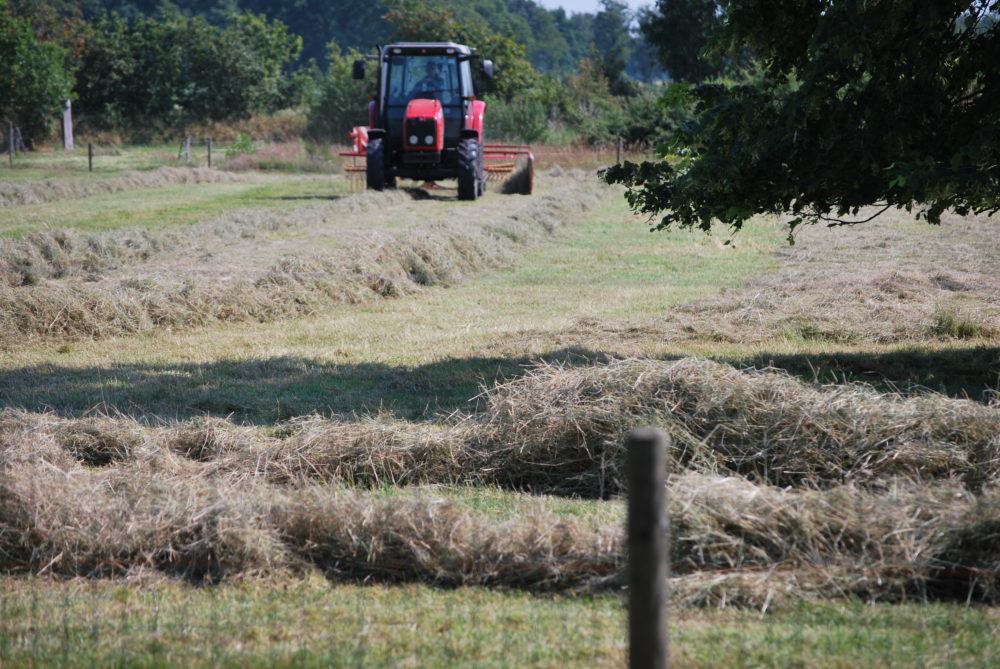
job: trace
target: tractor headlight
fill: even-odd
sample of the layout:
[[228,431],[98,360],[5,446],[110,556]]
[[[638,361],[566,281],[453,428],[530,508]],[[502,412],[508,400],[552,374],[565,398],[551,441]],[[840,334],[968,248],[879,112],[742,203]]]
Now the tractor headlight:
[[425,138],[425,143],[428,145],[432,145],[434,142],[434,137],[431,135],[427,135]]
[[416,145],[420,142],[419,141],[418,137],[415,135],[411,135],[409,139],[410,144],[412,145]]

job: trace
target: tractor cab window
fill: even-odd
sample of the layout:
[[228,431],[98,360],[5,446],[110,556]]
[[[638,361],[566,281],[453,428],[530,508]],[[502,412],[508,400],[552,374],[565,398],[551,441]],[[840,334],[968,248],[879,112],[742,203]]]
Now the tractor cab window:
[[393,55],[389,63],[388,90],[388,105],[393,106],[406,106],[410,100],[419,98],[439,100],[444,106],[461,105],[461,89],[458,72],[458,64],[456,58],[437,55]]

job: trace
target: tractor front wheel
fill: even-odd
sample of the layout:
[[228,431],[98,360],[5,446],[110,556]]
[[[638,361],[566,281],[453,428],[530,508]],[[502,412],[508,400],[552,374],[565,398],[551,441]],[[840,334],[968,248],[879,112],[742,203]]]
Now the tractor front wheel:
[[463,200],[475,200],[480,193],[480,184],[482,180],[482,164],[480,160],[481,149],[477,140],[473,138],[461,139],[457,149],[458,167],[458,199]]
[[366,153],[366,178],[367,188],[371,190],[383,191],[386,186],[385,165],[384,147],[382,139],[373,139],[368,142]]

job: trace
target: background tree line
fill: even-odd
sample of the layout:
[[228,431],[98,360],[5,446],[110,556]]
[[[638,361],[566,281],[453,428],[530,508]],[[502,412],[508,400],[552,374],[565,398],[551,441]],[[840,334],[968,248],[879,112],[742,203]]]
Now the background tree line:
[[293,108],[305,121],[307,133],[319,140],[341,139],[352,126],[363,122],[369,87],[350,80],[349,63],[376,44],[398,39],[453,39],[471,44],[498,63],[497,83],[481,82],[491,104],[492,134],[533,141],[602,143],[621,135],[634,144],[654,142],[660,116],[655,83],[666,76],[655,48],[640,29],[654,10],[634,15],[622,1],[603,0],[600,12],[568,15],[564,10],[547,10],[531,0],[382,0],[360,5],[342,0],[211,0],[207,2],[148,0],[0,0],[0,25],[5,26],[0,63],[0,115],[17,123],[28,137],[42,139],[53,129],[61,100],[72,97],[79,127],[85,130],[111,130],[131,141],[146,141],[173,134],[192,126],[231,121]]

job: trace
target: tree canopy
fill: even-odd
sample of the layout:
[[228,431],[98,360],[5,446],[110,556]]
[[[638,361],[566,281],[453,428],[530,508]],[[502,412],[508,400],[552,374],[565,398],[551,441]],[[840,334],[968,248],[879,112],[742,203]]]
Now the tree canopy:
[[[35,134],[43,134],[54,121],[63,101],[69,98],[73,81],[70,50],[61,44],[55,23],[37,28],[29,17],[14,15],[7,0],[0,0],[0,88],[0,120],[8,121],[25,129],[25,137],[29,144]],[[50,26],[55,34],[48,32]]]
[[283,24],[248,13],[234,14],[226,27],[216,27],[203,18],[166,11],[153,16],[143,16],[131,21],[117,14],[100,16],[93,22],[93,35],[84,53],[76,85],[80,113],[100,117],[107,125],[133,125],[148,127],[161,122],[208,121],[238,118],[254,111],[279,108],[284,102],[283,87],[288,81],[283,69],[297,57],[301,44],[300,38],[289,33]]
[[[344,48],[357,48],[364,51],[388,40],[393,28],[383,17],[391,10],[400,8],[393,0],[376,0],[361,4],[350,0],[116,0],[79,0],[87,16],[93,18],[105,11],[113,11],[131,20],[156,13],[166,5],[217,24],[227,23],[227,17],[236,11],[248,11],[282,21],[292,33],[303,37],[302,64],[313,59],[324,65],[329,54],[327,45],[331,40]],[[523,44],[527,59],[541,72],[566,75],[574,70],[578,61],[588,57],[591,45],[597,42],[600,50],[606,42],[610,48],[629,38],[627,26],[608,32],[608,13],[614,14],[616,2],[598,12],[567,14],[563,9],[548,10],[533,0],[434,0],[433,6],[439,13],[450,12],[460,24],[483,23],[492,31]],[[641,60],[645,51],[632,49],[632,55]],[[638,63],[630,69],[635,75],[644,71]],[[61,2],[67,0],[43,0]]]
[[722,0],[721,46],[751,55],[760,66],[741,81],[672,85],[663,103],[674,109],[694,110],[691,121],[674,132],[663,151],[672,157],[658,162],[628,163],[606,170],[606,181],[627,185],[629,202],[636,211],[661,216],[657,227],[695,227],[707,230],[718,220],[736,230],[754,215],[790,213],[792,228],[802,222],[859,223],[888,208],[903,207],[937,224],[943,211],[996,213],[1000,206],[1000,24],[995,19],[1000,1],[934,0],[916,3],[905,0],[799,0],[782,4],[764,0]]
[[722,69],[720,59],[711,57],[705,53],[710,37],[716,34],[722,24],[722,18],[719,13],[719,3],[715,0],[659,0],[654,7],[640,13],[639,22],[641,32],[647,41],[655,46],[657,55],[673,80],[678,81],[700,82],[707,78],[720,74]]

